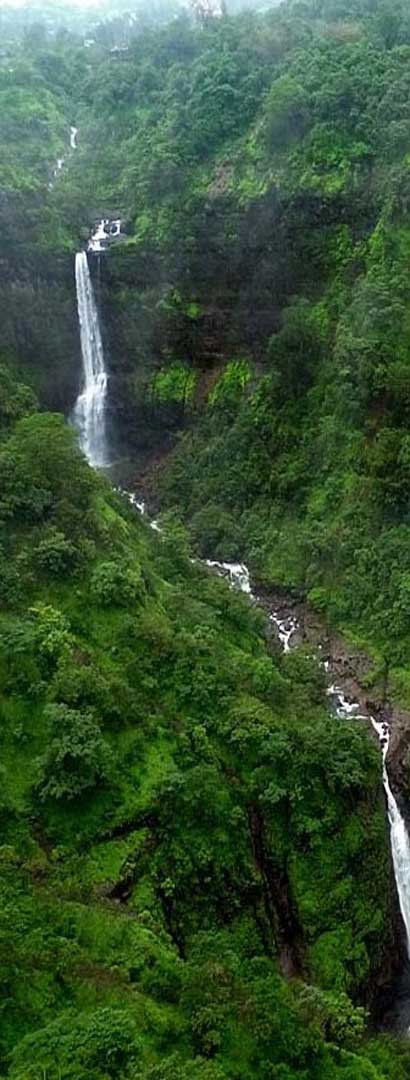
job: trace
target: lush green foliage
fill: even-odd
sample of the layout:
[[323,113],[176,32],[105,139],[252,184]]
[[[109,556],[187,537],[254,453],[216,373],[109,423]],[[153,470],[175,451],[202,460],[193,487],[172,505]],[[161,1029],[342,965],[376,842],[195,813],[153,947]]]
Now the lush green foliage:
[[[310,654],[278,655],[260,612],[194,561],[181,512],[202,555],[246,556],[261,578],[305,590],[314,604],[379,644],[382,669],[407,660],[410,579],[407,489],[409,476],[408,83],[410,24],[405,4],[357,0],[311,0],[256,17],[223,18],[195,27],[187,17],[139,35],[121,57],[99,38],[95,52],[68,35],[18,37],[0,70],[1,222],[4,247],[0,268],[2,310],[0,388],[0,692],[1,738],[0,958],[3,992],[0,1029],[0,1069],[13,1080],[401,1080],[410,1074],[409,1046],[366,1037],[367,1012],[398,961],[379,756],[364,727],[329,717],[321,672]],[[96,215],[121,213],[128,233],[105,259],[98,291],[111,364],[110,401],[129,441],[146,449],[184,430],[162,482],[163,532],[156,533],[86,465],[60,415],[37,413],[33,385],[42,403],[69,410],[78,381],[79,348],[71,259]],[[80,127],[78,151],[69,155],[69,126]],[[65,167],[54,177],[55,160],[65,154]]]
[[[264,19],[212,28],[212,53],[236,47],[236,63],[245,71],[241,48],[248,49],[246,71],[259,72],[260,82],[248,110],[242,84],[237,86],[237,104],[219,108],[220,133],[208,132],[206,163],[196,151],[180,150],[184,161],[191,163],[168,197],[157,182],[148,192],[150,221],[143,235],[137,217],[132,242],[140,252],[156,244],[179,296],[194,296],[200,311],[194,336],[180,306],[162,330],[165,351],[185,343],[186,355],[199,375],[194,413],[163,482],[163,499],[185,515],[204,554],[245,557],[261,579],[301,590],[333,620],[373,646],[382,673],[390,668],[392,691],[408,697],[405,675],[410,638],[408,611],[408,487],[409,359],[408,106],[407,75],[410,35],[407,5],[324,4],[288,5]],[[232,373],[243,348],[254,362],[254,375],[241,394],[228,393]],[[116,277],[135,256],[124,250],[110,272],[115,304]],[[188,258],[189,272],[170,254],[169,242]],[[179,243],[173,230],[180,228],[180,213],[184,214],[184,241]],[[232,126],[234,113],[242,130],[225,127],[225,113]],[[190,69],[195,88],[197,57],[193,56]],[[228,62],[230,86],[236,85]]]
[[[192,561],[182,528],[168,515],[162,535],[155,533],[84,463],[71,431],[58,416],[34,413],[11,422],[7,407],[1,454],[2,612],[0,619],[1,808],[0,957],[3,986],[0,1043],[3,1072],[15,1080],[133,1078],[220,1080],[224,1077],[398,1077],[408,1066],[407,1050],[363,1042],[365,1011],[351,999],[372,1003],[372,982],[383,977],[392,941],[388,856],[378,754],[363,729],[327,716],[322,675],[311,656],[281,657],[269,641],[264,618],[246,599]],[[31,397],[6,376],[2,399],[32,407]]]
[[113,247],[102,271],[101,299],[113,373],[111,397],[127,441],[140,449],[156,448],[179,428],[189,428],[163,484],[163,499],[187,517],[204,553],[245,556],[261,579],[303,589],[315,604],[378,650],[381,670],[395,668],[394,679],[402,688],[410,635],[408,619],[408,532],[407,519],[409,387],[408,78],[410,27],[406,3],[287,3],[259,18],[247,14],[194,27],[186,17],[136,38],[121,59],[112,53],[85,69],[73,52],[66,59],[77,71],[76,107],[81,127],[79,149],[50,196],[72,221],[86,220],[95,204],[123,211],[128,239]]

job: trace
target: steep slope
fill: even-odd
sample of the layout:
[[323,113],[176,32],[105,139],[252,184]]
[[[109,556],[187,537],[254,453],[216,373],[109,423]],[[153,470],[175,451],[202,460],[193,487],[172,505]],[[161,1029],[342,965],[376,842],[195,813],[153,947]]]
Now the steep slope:
[[[227,19],[194,29],[188,20],[142,35],[122,58],[108,52],[87,60],[80,42],[32,43],[28,75],[19,65],[16,76],[35,97],[33,125],[25,96],[15,104],[6,72],[4,124],[24,122],[2,190],[15,207],[1,279],[6,318],[0,337],[10,364],[0,372],[0,699],[2,755],[1,961],[4,990],[0,1030],[1,1070],[13,1080],[192,1080],[337,1080],[405,1080],[410,1070],[409,1043],[369,1037],[366,1010],[376,1019],[404,960],[382,793],[379,749],[364,725],[329,716],[323,673],[309,650],[280,656],[261,612],[194,560],[187,534],[175,512],[164,514],[160,535],[87,466],[63,417],[37,411],[31,383],[44,403],[70,408],[78,385],[80,355],[73,280],[73,255],[97,215],[121,212],[128,238],[111,247],[100,267],[99,298],[111,375],[109,389],[121,439],[135,451],[168,449],[179,430],[185,434],[162,478],[162,501],[186,518],[202,554],[246,555],[261,578],[308,591],[312,602],[382,643],[382,664],[406,657],[406,388],[407,384],[406,79],[409,32],[404,8],[289,4],[273,15]],[[51,167],[75,121],[79,127],[78,150],[55,178]]]
[[0,263],[0,299],[2,314],[0,353],[36,390],[43,403],[62,409],[67,408],[75,396],[78,380],[78,332],[73,284],[73,257],[77,244],[77,219],[74,206],[67,215],[61,201],[59,186],[64,172],[68,172],[73,152],[70,129],[75,125],[76,106],[75,91],[85,66],[85,59],[76,42],[66,38],[52,42],[40,35],[40,42],[6,43],[0,58],[0,227],[2,241]]
[[164,503],[183,513],[204,553],[246,557],[259,579],[303,591],[326,615],[373,647],[376,678],[384,685],[389,672],[391,693],[408,702],[408,471],[409,323],[408,251],[409,22],[406,4],[326,3],[288,4],[261,17],[242,16],[194,29],[184,21],[138,39],[121,62],[111,56],[88,81],[91,103],[83,111],[83,149],[76,162],[77,180],[105,207],[121,207],[129,239],[113,248],[102,269],[101,300],[111,367],[111,402],[124,443],[139,455],[170,448],[179,432],[189,429],[161,483]]
[[328,717],[320,671],[307,655],[280,657],[267,638],[263,614],[188,557],[187,540],[170,518],[158,536],[86,465],[61,417],[35,413],[30,395],[2,374],[3,438],[0,455],[1,577],[0,696],[2,756],[1,959],[4,989],[1,1030],[3,1072],[17,1080],[42,1072],[51,1078],[156,1077],[323,1076],[406,1076],[408,1049],[362,1043],[364,1015],[357,1003],[373,1004],[398,963],[385,816],[381,797],[379,755],[363,727]]

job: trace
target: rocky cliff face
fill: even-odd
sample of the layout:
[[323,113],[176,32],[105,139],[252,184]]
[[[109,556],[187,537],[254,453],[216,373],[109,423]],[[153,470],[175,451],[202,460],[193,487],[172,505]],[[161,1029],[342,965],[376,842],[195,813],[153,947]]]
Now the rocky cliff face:
[[78,386],[80,363],[79,340],[74,281],[73,258],[71,251],[64,250],[59,239],[52,245],[50,209],[44,203],[41,194],[30,196],[3,192],[0,201],[0,229],[2,237],[2,252],[0,256],[0,302],[2,313],[0,332],[0,350],[34,387],[43,405],[51,409],[68,412],[72,406]]
[[0,280],[0,301],[3,314],[0,335],[0,348],[35,389],[41,401],[47,408],[68,413],[73,405],[78,388],[80,365],[78,325],[74,291],[72,281],[72,259],[64,260],[47,268],[33,267],[28,268],[21,267],[14,276],[6,275]]
[[231,195],[219,194],[197,204],[195,216],[186,223],[187,234],[177,235],[173,247],[146,242],[135,246],[113,245],[102,258],[100,269],[95,268],[111,372],[111,402],[121,437],[136,448],[155,447],[185,425],[186,417],[180,408],[153,411],[148,390],[154,373],[178,359],[193,368],[201,383],[220,370],[221,365],[236,356],[249,355],[258,369],[263,370],[270,336],[279,329],[283,307],[298,293],[319,293],[326,276],[326,245],[341,224],[348,224],[359,236],[370,226],[356,200],[325,200],[308,195],[295,199],[273,190],[241,209]]

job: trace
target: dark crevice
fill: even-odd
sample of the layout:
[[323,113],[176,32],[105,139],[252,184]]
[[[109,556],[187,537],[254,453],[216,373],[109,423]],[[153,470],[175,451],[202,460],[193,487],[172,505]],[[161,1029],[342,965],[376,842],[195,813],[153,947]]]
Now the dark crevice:
[[277,862],[269,851],[265,839],[264,821],[258,806],[253,802],[248,808],[248,813],[253,852],[256,864],[262,876],[266,915],[271,925],[276,945],[280,969],[283,975],[289,977],[303,973],[303,959],[302,936],[291,892],[290,882],[285,868]]

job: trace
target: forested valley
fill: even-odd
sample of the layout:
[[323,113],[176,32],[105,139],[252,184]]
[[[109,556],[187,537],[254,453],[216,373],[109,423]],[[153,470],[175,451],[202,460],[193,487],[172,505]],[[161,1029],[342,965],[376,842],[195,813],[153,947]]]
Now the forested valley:
[[175,3],[78,5],[40,2],[0,6],[0,1077],[5,1080],[410,1080],[410,6],[407,0],[289,0],[262,9],[198,0],[187,10]]

